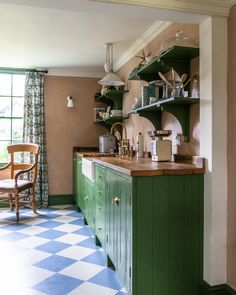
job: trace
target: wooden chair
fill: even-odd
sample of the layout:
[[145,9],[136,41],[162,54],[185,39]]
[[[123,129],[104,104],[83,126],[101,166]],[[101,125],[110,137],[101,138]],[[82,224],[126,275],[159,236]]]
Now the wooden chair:
[[[10,179],[0,180],[0,203],[9,203],[11,210],[16,210],[16,217],[17,223],[19,220],[19,202],[20,200],[19,193],[29,189],[32,196],[32,210],[36,213],[35,189],[35,185],[37,174],[38,155],[39,151],[39,146],[35,144],[21,143],[23,144],[17,144],[9,145],[7,149],[10,154],[10,162],[4,167],[0,168],[0,173],[2,170],[9,169],[10,171]],[[20,152],[31,152],[34,156],[34,164],[28,163],[19,163],[15,162],[15,154]],[[18,177],[23,174],[28,172],[32,172],[32,180],[22,180]],[[1,196],[2,193],[5,196]]]

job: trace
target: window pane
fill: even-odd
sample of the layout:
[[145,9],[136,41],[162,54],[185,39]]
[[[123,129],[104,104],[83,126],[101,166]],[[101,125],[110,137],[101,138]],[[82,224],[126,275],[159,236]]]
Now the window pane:
[[[22,162],[22,154],[24,154],[26,153],[18,152],[14,154],[14,161],[19,163]],[[22,143],[22,140],[18,141],[17,140],[13,140],[12,143],[13,144],[17,144]]]
[[11,95],[16,96],[24,96],[25,80],[25,75],[13,75],[13,94]]
[[12,116],[15,117],[23,117],[23,112],[24,102],[24,98],[22,97],[13,97],[13,105]]
[[0,140],[11,140],[11,119],[1,119],[0,117]]
[[0,74],[0,95],[6,96],[10,96],[11,94],[11,75],[9,74]]
[[12,119],[12,140],[15,141],[19,140],[20,141],[22,140],[23,128],[23,119]]
[[0,97],[0,117],[10,117],[11,115],[11,98],[9,97]]
[[10,156],[7,150],[7,146],[11,144],[10,143],[9,141],[0,141],[0,163],[8,163],[10,159]]

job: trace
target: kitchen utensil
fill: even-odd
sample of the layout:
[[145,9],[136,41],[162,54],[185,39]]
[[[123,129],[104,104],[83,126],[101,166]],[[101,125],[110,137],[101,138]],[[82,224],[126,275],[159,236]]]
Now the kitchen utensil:
[[159,51],[159,54],[163,53],[170,48],[174,46],[178,46],[191,47],[195,48],[198,47],[195,41],[192,37],[184,35],[184,32],[182,31],[177,31],[175,35],[167,39],[163,40],[161,47]]
[[158,72],[159,75],[162,80],[166,82],[167,85],[173,89],[174,89],[173,85],[170,84],[170,83],[166,78],[161,72]]
[[113,153],[115,149],[116,151],[116,137],[112,135],[101,135],[103,136],[99,136],[99,152],[102,153],[110,152],[112,151]]
[[185,84],[184,84],[182,88],[183,88],[190,82],[192,78],[189,78]]
[[180,79],[182,86],[183,84],[186,80],[187,78],[187,74],[185,73],[183,74],[182,75]]
[[152,160],[155,161],[171,161],[172,151],[172,144],[171,140],[162,140],[163,137],[166,137],[171,135],[172,131],[170,130],[151,130],[153,131],[148,131],[148,135],[152,138],[151,143],[151,152]]
[[176,88],[175,77],[175,72],[173,68],[172,67],[172,71],[171,69],[172,73],[173,87]]

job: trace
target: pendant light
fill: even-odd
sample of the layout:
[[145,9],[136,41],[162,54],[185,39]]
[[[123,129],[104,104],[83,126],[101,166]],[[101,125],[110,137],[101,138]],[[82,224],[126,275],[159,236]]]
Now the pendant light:
[[102,79],[97,82],[100,84],[106,86],[121,86],[126,84],[113,72],[113,44],[111,43],[105,43],[106,53],[106,58],[104,66],[104,68],[107,73],[107,75]]

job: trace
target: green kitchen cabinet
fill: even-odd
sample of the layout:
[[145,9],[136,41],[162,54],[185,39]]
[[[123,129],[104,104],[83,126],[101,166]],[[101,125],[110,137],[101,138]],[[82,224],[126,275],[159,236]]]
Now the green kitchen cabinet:
[[90,179],[85,176],[84,177],[84,189],[83,194],[84,198],[83,211],[84,215],[87,222],[90,227],[90,228],[94,230],[95,226],[95,208],[94,189],[94,183]]
[[77,206],[77,158],[75,155],[73,158],[73,197],[76,204]]
[[[166,175],[156,176],[129,176],[99,164],[95,164],[96,178],[95,183],[84,176],[82,192],[83,200],[82,210],[89,226],[91,227],[109,258],[108,263],[112,262],[123,284],[130,295],[141,295],[145,294],[154,295],[201,295],[200,286],[203,276],[203,174]],[[79,181],[78,174],[76,178]]]
[[120,174],[108,169],[106,177],[107,186],[106,201],[106,227],[107,241],[106,250],[118,273],[127,291],[131,291],[131,219],[131,208],[132,186],[132,181],[131,177]]
[[143,176],[133,178],[132,211],[132,285],[133,295],[140,295],[147,294],[154,295],[158,294],[165,295],[200,295],[200,286],[203,276],[203,173],[194,175],[167,175],[148,177]]
[[106,242],[105,223],[105,199],[106,179],[106,172],[104,167],[97,165],[96,166],[96,173],[95,194],[95,233],[101,244],[104,249],[106,248]]
[[82,158],[80,157],[75,157],[74,160],[74,194],[77,207],[79,211],[82,210],[83,212],[84,207],[83,188],[83,177],[84,179],[82,172]]

